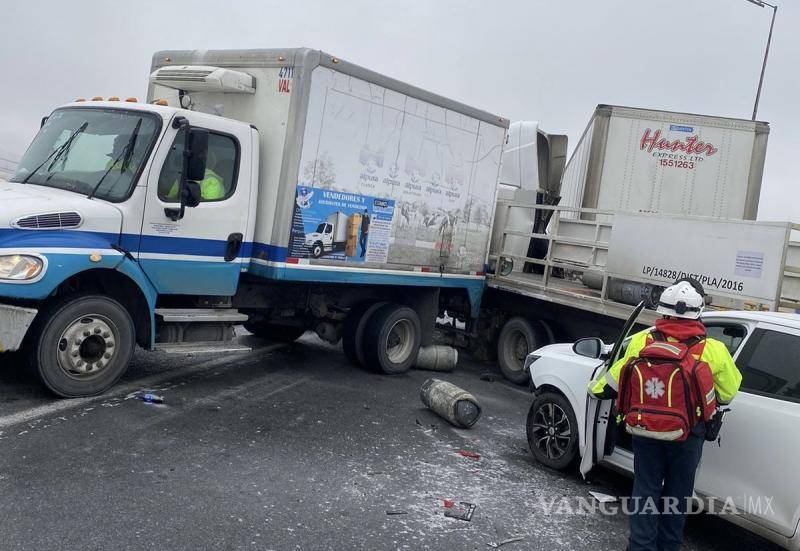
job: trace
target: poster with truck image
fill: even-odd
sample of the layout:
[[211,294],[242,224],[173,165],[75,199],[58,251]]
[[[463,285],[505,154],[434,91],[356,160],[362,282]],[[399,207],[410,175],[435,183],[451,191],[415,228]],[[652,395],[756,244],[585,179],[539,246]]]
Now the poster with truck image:
[[[380,199],[386,202],[387,210],[374,216],[371,210],[368,245],[365,257],[349,255],[346,242],[344,250],[324,250],[318,258],[328,260],[377,262],[394,265],[444,267],[453,271],[482,271],[484,266],[505,128],[324,67],[317,67],[313,74],[299,170],[299,187],[313,193],[312,202],[324,191],[334,191],[354,198],[361,197],[366,203]],[[349,207],[345,208],[332,207],[324,213],[326,217],[339,210],[349,217],[358,209]],[[299,229],[293,229],[292,245],[296,245]],[[323,222],[320,212],[314,219]]]
[[332,260],[354,263],[372,262],[383,263],[387,262],[389,230],[394,214],[394,201],[370,196],[341,192],[298,185],[296,189],[294,212],[289,247],[289,256],[295,258],[305,258]]

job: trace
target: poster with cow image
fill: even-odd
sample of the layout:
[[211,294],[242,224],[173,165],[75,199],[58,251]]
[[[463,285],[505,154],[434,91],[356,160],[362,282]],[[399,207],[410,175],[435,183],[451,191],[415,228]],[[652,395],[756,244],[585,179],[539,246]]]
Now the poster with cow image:
[[[382,198],[392,205],[392,217],[385,226],[374,226],[379,220],[372,217],[365,262],[378,262],[376,234],[381,231],[384,263],[396,265],[441,267],[457,270],[483,271],[504,134],[502,128],[324,67],[317,67],[313,73],[300,165],[299,185],[316,191],[327,190],[371,198]],[[354,261],[349,256],[323,250],[321,258]],[[376,254],[371,255],[368,247],[374,247]]]
[[309,258],[341,261],[352,263],[387,263],[389,229],[394,213],[394,201],[375,197],[297,185],[288,255],[293,258]]

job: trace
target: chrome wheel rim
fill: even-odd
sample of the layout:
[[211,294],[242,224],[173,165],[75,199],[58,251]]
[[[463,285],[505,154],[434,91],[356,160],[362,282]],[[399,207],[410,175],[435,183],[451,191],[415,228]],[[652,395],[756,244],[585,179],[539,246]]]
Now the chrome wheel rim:
[[409,320],[402,319],[395,322],[389,332],[387,339],[386,351],[388,357],[391,362],[397,364],[402,363],[407,360],[412,351],[413,345],[413,327]]
[[115,357],[119,336],[115,326],[108,318],[100,315],[91,314],[79,318],[70,323],[59,338],[57,358],[59,367],[70,377],[83,379],[96,376],[104,370]]
[[535,413],[532,426],[533,445],[550,460],[557,460],[563,457],[568,451],[571,438],[571,427],[569,418],[564,410],[552,401],[540,406]]

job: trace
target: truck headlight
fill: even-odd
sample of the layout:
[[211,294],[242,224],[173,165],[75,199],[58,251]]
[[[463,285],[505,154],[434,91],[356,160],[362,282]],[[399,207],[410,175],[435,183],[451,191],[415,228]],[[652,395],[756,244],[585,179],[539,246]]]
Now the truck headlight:
[[33,279],[40,275],[44,267],[44,261],[37,257],[25,255],[0,255],[0,280],[24,281]]

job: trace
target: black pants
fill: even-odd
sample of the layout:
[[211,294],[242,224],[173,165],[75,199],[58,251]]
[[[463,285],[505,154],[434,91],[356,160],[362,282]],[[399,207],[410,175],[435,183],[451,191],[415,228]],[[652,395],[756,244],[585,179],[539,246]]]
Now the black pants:
[[693,493],[695,475],[702,453],[704,438],[693,432],[685,442],[668,442],[633,436],[634,462],[634,482],[632,494],[633,501],[629,507],[630,532],[629,551],[677,551],[681,547],[687,510]]
[[359,242],[361,249],[361,257],[365,256],[367,237],[368,239],[368,234],[369,233],[362,231],[360,235],[360,239]]

